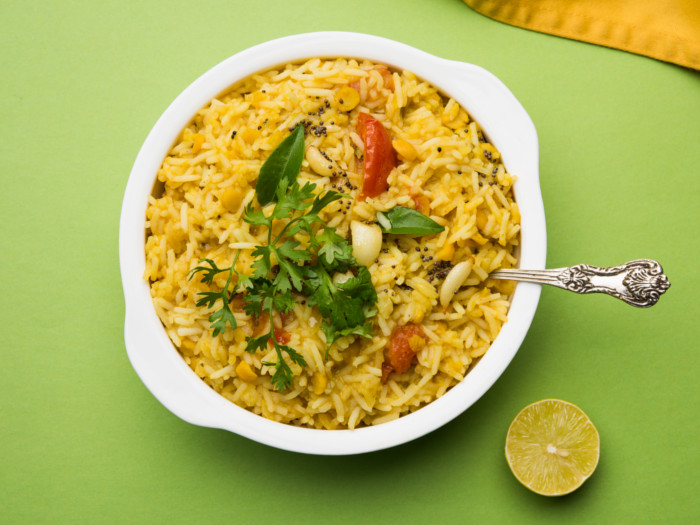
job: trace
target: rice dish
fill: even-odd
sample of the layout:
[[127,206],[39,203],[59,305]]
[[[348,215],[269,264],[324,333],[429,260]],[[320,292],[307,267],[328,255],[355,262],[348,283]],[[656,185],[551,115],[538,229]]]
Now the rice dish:
[[[315,59],[254,74],[231,87],[200,110],[183,130],[158,171],[156,188],[149,200],[146,217],[146,272],[154,307],[175,347],[192,370],[215,391],[238,405],[264,417],[284,423],[322,429],[355,428],[387,422],[427,405],[465,378],[470,367],[487,351],[506,320],[513,283],[487,279],[491,270],[515,266],[521,221],[512,190],[515,177],[507,172],[496,149],[461,105],[412,73],[357,59]],[[262,164],[297,125],[304,125],[306,153],[298,179],[348,196],[321,211],[322,220],[344,237],[351,238],[352,223],[372,224],[395,207],[415,209],[445,228],[433,235],[383,235],[380,250],[368,266],[377,297],[371,337],[343,336],[328,351],[319,312],[300,296],[287,317],[274,320],[289,336],[289,344],[304,357],[306,367],[291,363],[293,382],[281,392],[271,384],[273,350],[246,351],[246,340],[258,334],[259,320],[234,307],[237,329],[227,329],[215,337],[210,327],[211,309],[196,305],[197,295],[209,288],[189,275],[202,259],[212,259],[222,266],[231,265],[237,252],[236,269],[248,274],[254,261],[253,250],[266,240],[259,229],[242,220],[246,206],[255,204],[255,186]],[[358,117],[367,113],[382,124],[390,136],[397,161],[386,182],[389,188],[374,197],[362,197],[365,143],[358,131]],[[420,335],[409,336],[412,353],[409,369],[386,371],[387,353],[402,327],[420,327]],[[457,267],[466,275],[446,301],[442,292]],[[223,274],[213,281],[219,288],[225,284]],[[329,163],[320,167],[318,153]]]

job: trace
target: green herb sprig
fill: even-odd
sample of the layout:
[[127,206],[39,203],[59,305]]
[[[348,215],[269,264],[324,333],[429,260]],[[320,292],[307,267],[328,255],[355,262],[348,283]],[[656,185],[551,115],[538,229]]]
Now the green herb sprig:
[[[236,321],[229,304],[234,295],[240,291],[243,295],[244,312],[252,317],[259,317],[265,313],[269,315],[269,329],[261,335],[248,338],[246,348],[251,353],[266,349],[271,342],[276,352],[276,361],[262,363],[275,368],[271,384],[281,392],[292,384],[293,373],[285,358],[301,366],[307,366],[303,356],[276,335],[273,319],[275,314],[289,314],[295,303],[294,295],[304,295],[310,306],[317,306],[323,317],[321,327],[327,342],[326,355],[334,342],[346,335],[371,336],[371,318],[375,313],[377,297],[367,268],[358,264],[347,241],[324,223],[318,214],[330,203],[349,196],[333,191],[315,194],[316,185],[312,183],[299,184],[296,180],[303,159],[304,139],[303,126],[299,126],[271,154],[262,166],[256,186],[256,196],[261,207],[274,203],[274,208],[257,208],[251,203],[245,209],[243,220],[251,225],[267,229],[267,243],[256,246],[252,253],[254,260],[250,277],[235,271],[238,254],[229,268],[220,269],[211,259],[203,259],[203,264],[191,270],[190,277],[202,272],[202,282],[211,285],[216,274],[228,271],[229,276],[224,288],[218,292],[201,292],[196,305],[211,308],[220,301],[221,307],[209,316],[214,337],[224,331],[227,323],[236,329]],[[352,276],[341,283],[332,281],[335,274],[350,272]],[[273,235],[273,221],[286,221],[279,234]]]
[[386,213],[378,212],[376,215],[377,221],[384,233],[395,234],[426,235],[437,233],[444,231],[444,227],[428,217],[413,209],[401,206],[396,206]]
[[[206,258],[201,260],[209,266],[199,265],[189,271],[189,279],[193,278],[195,274],[202,272],[201,282],[209,285],[213,284],[214,277],[220,273],[228,272],[228,277],[225,285],[220,292],[201,292],[197,294],[201,297],[195,302],[198,307],[205,306],[211,309],[221,299],[221,308],[213,312],[209,317],[214,338],[224,331],[227,323],[234,329],[237,327],[237,322],[233,313],[230,308],[230,303],[237,289],[246,287],[249,280],[248,276],[241,274],[234,269],[240,254],[240,250],[236,255],[231,266],[227,268],[219,268],[213,260]],[[233,283],[233,289],[230,288]]]

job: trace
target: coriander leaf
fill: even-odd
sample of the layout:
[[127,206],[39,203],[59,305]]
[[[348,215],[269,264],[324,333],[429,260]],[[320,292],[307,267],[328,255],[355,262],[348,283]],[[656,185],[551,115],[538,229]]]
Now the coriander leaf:
[[265,362],[262,363],[268,366],[275,366],[276,370],[272,378],[272,383],[277,390],[281,391],[286,389],[291,385],[293,378],[292,370],[286,362],[282,355],[283,350],[288,355],[291,361],[303,367],[306,366],[306,362],[302,355],[292,348],[288,346],[279,344],[275,342],[275,348],[277,355],[277,363]]
[[253,338],[248,338],[246,346],[246,351],[250,353],[254,353],[258,350],[265,350],[272,336],[270,332],[268,332],[260,336]]
[[[317,223],[324,223],[318,214],[323,208],[332,202],[341,198],[343,195],[337,192],[331,191],[317,195],[314,199],[313,203],[307,202],[311,197],[314,197],[313,191],[307,191],[296,198],[297,203],[301,198],[306,199],[303,203],[303,208],[297,204],[294,208],[300,211],[310,206],[312,207],[305,214],[298,216],[291,220],[287,227],[287,236],[293,236],[303,230],[313,238],[312,224]],[[316,187],[314,184],[307,184],[302,190],[307,186],[312,190]]]
[[365,320],[363,308],[363,299],[338,289],[333,295],[334,299],[334,303],[329,316],[330,321],[334,324],[336,328],[341,330],[350,327],[356,326],[362,324]]
[[371,323],[367,322],[361,325],[339,330],[324,322],[322,325],[322,330],[326,338],[327,349],[326,356],[328,351],[334,342],[342,337],[350,335],[355,335],[367,338],[372,338],[372,327]]
[[360,266],[358,270],[358,275],[343,282],[338,284],[337,287],[345,292],[366,302],[372,305],[376,303],[377,299],[376,291],[371,281],[371,275],[366,266]]
[[286,232],[288,236],[292,237],[303,230],[309,235],[311,243],[313,244],[314,233],[312,227],[313,223],[323,223],[323,220],[316,214],[307,213],[290,221]]
[[371,305],[367,305],[367,304],[363,307],[363,311],[366,319],[368,319],[372,317],[377,314],[377,309],[373,307],[375,306],[373,305],[377,303],[372,303]]
[[266,278],[250,278],[251,287],[244,297],[244,310],[250,317],[256,317],[260,315],[264,307],[265,300],[275,294],[270,280]]
[[252,256],[256,258],[251,267],[253,270],[252,278],[264,278],[268,276],[272,269],[271,262],[272,248],[269,246],[262,246],[258,245],[252,253]]
[[287,353],[291,361],[301,366],[306,366],[306,362],[303,356],[291,347],[284,345],[279,345],[282,350]]
[[282,293],[289,291],[291,287],[298,291],[302,291],[303,283],[304,271],[301,265],[305,262],[311,259],[311,255],[307,249],[298,249],[300,243],[295,240],[286,240],[284,243],[274,250],[279,266],[279,272],[274,281],[274,283]]
[[197,293],[199,297],[196,302],[196,306],[205,306],[209,308],[213,307],[217,300],[223,299],[221,292],[201,292]]
[[352,248],[344,238],[337,234],[334,228],[327,227],[314,239],[314,243],[318,245],[318,253],[323,265],[332,270],[339,271],[344,271],[351,265],[357,265],[352,253]]
[[[201,272],[204,274],[201,281],[211,285],[215,276],[219,273],[228,272],[229,276],[223,289],[218,292],[201,292],[197,294],[199,297],[196,301],[196,306],[205,306],[209,308],[213,308],[217,301],[221,300],[222,304],[221,308],[210,314],[209,319],[211,328],[215,337],[225,330],[227,323],[234,329],[238,326],[235,317],[229,307],[229,301],[239,286],[243,287],[247,287],[247,277],[242,276],[234,269],[240,254],[240,250],[236,255],[233,262],[230,267],[221,270],[212,259],[203,259],[209,266],[208,268],[204,265],[196,267],[189,272],[189,279],[192,279],[197,273]],[[229,294],[229,287],[233,281],[233,289]]]
[[194,275],[201,272],[204,275],[201,278],[201,282],[208,284],[212,284],[214,278],[217,274],[222,272],[229,271],[229,268],[220,269],[212,259],[204,258],[199,262],[206,262],[209,266],[200,265],[195,267],[189,271],[188,278],[191,279],[195,276]]
[[363,323],[365,319],[363,307],[366,298],[354,295],[339,288],[333,283],[331,278],[323,268],[317,268],[310,272],[309,281],[313,289],[308,298],[308,304],[317,306],[324,317],[328,319],[333,327],[340,330]]
[[279,268],[277,275],[273,281],[273,285],[278,293],[286,293],[291,291],[293,284],[292,284],[289,272],[286,269],[286,265],[281,262]]
[[294,306],[294,301],[290,292],[283,294],[278,294],[272,297],[271,301],[274,308],[281,313],[285,314],[289,312]]
[[222,308],[214,312],[209,317],[210,324],[212,329],[214,338],[224,331],[227,323],[234,329],[236,328],[237,324],[235,317],[229,307],[227,302],[224,302]]
[[[400,206],[396,206],[381,216],[378,214],[378,222],[384,233],[395,234],[426,235],[443,232],[445,228],[428,217],[413,209]],[[387,227],[385,219],[389,221],[391,227]]]
[[272,152],[261,167],[255,189],[258,201],[262,207],[273,201],[277,195],[286,193],[286,189],[294,182],[300,170],[304,154],[304,125],[298,125],[293,132],[280,143]]
[[240,289],[244,290],[250,288],[251,284],[250,281],[251,277],[249,275],[241,274],[237,272],[238,279],[236,289],[240,288]]
[[279,291],[285,292],[289,290],[293,287],[296,291],[302,291],[303,285],[304,272],[303,267],[290,263],[286,260],[280,259],[280,271],[274,281]]
[[280,196],[271,216],[270,219],[288,219],[293,211],[302,211],[312,205],[309,201],[314,196],[313,192],[317,185],[311,183],[307,183],[303,186],[299,186],[299,182],[295,181],[289,190],[288,194]]
[[243,217],[244,221],[252,225],[271,226],[272,219],[265,216],[262,209],[255,210],[251,202],[245,209]]
[[326,355],[332,344],[338,339],[346,335],[358,335],[364,337],[371,337],[371,324],[366,320],[376,313],[373,309],[377,299],[376,292],[371,282],[371,276],[366,267],[359,266],[355,263],[356,276],[336,285],[323,267],[318,266],[308,271],[308,287],[307,296],[309,305],[317,306],[324,318],[321,327],[326,337],[327,346]]
[[288,240],[275,249],[275,252],[280,262],[284,258],[285,258],[295,262],[300,263],[311,259],[311,255],[307,249],[298,249],[300,242],[293,240]]
[[288,235],[292,236],[303,230],[307,232],[312,238],[312,245],[316,245],[313,241],[314,234],[311,227],[313,223],[319,223],[323,224],[324,222],[318,215],[323,208],[329,204],[343,197],[343,195],[334,191],[330,191],[325,193],[317,195],[313,202],[311,209],[302,216],[294,220],[296,221],[289,229]]
[[291,384],[293,380],[293,375],[291,369],[283,358],[279,349],[277,349],[277,363],[265,362],[262,363],[268,366],[275,366],[276,370],[272,377],[271,381],[275,389],[279,391],[286,390]]

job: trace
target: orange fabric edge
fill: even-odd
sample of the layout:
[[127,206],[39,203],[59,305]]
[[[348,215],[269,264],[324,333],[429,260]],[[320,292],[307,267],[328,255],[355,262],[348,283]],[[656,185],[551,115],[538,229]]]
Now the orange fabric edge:
[[682,38],[670,32],[661,32],[620,20],[612,20],[595,14],[590,10],[573,5],[565,5],[560,9],[542,5],[536,1],[504,0],[462,0],[470,7],[481,14],[498,21],[523,28],[585,42],[622,50],[690,68],[700,71],[700,27],[697,41]]

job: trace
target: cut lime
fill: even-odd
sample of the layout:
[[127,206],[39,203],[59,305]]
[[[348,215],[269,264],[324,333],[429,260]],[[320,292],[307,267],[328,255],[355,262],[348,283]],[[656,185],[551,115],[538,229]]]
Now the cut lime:
[[515,477],[525,486],[536,493],[548,496],[556,496],[568,494],[582,485],[593,473],[598,463],[600,450],[599,434],[587,415],[578,407],[570,403],[555,399],[545,399],[527,406],[518,413],[508,429],[505,451],[507,461]]

